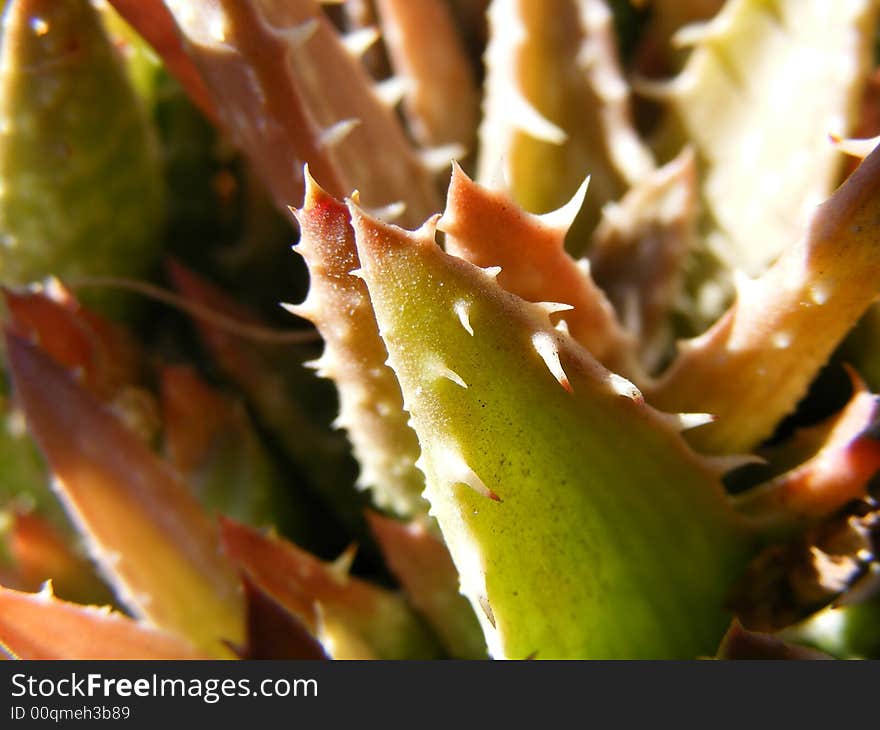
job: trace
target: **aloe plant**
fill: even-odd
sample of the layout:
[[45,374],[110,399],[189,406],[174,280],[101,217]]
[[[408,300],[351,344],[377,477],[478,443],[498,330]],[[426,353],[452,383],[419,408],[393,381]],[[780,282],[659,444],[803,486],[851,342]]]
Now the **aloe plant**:
[[607,0],[370,2],[153,0],[6,1],[0,43],[0,272],[3,288],[5,390],[0,395],[0,646],[11,658],[494,659],[878,657],[880,517],[873,479],[878,469],[875,308],[880,282],[874,249],[880,205],[880,158],[871,82],[878,8],[866,0],[834,4],[813,0],[655,0],[639,11]]

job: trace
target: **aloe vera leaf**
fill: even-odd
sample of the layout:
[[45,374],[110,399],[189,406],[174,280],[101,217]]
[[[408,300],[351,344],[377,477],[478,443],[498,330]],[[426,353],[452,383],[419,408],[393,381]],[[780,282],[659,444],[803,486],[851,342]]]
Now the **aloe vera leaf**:
[[14,658],[30,660],[48,660],[169,659],[182,660],[209,658],[181,638],[161,631],[123,615],[111,611],[109,607],[86,606],[65,602],[54,597],[50,585],[40,593],[24,593],[0,586],[0,646]]
[[321,561],[287,541],[224,519],[221,524],[225,551],[255,585],[302,621],[308,630],[320,638],[328,654],[337,659],[369,658],[390,659],[432,658],[438,655],[436,640],[413,613],[401,596],[348,574],[346,569]]
[[91,555],[122,602],[131,612],[156,626],[189,639],[199,650],[214,656],[228,655],[220,641],[240,642],[243,627],[242,605],[235,578],[228,563],[219,555],[216,528],[192,496],[188,487],[101,403],[75,383],[67,372],[34,346],[14,336],[7,336],[6,344],[16,397],[53,473],[56,491],[85,540]]
[[565,238],[587,194],[585,183],[566,206],[542,215],[533,215],[520,208],[508,194],[474,184],[456,164],[453,169],[445,211],[437,227],[446,234],[446,251],[481,267],[499,266],[498,283],[507,290],[531,302],[547,302],[550,307],[561,305],[553,316],[554,324],[564,321],[571,335],[607,367],[630,377],[638,377],[639,369],[635,356],[635,343],[631,335],[623,329],[603,291],[593,282],[587,261],[578,262],[564,250]]
[[[3,40],[0,55],[0,227],[4,231],[0,248],[0,275],[6,284],[23,283],[52,274],[68,277],[101,274],[143,276],[155,260],[163,223],[164,191],[156,137],[145,111],[130,84],[121,60],[103,32],[100,20],[87,0],[56,2],[49,0],[12,0],[3,17]],[[115,309],[110,293],[94,298]]]
[[307,174],[304,206],[296,215],[301,231],[300,244],[294,249],[306,260],[311,280],[308,298],[300,305],[290,308],[294,313],[313,322],[324,339],[325,347],[321,358],[313,364],[319,375],[333,379],[339,393],[340,409],[335,425],[346,430],[360,466],[358,487],[369,488],[376,505],[404,516],[426,515],[428,505],[423,499],[424,477],[414,465],[419,453],[417,437],[408,424],[399,386],[393,372],[386,364],[387,352],[381,340],[364,283],[348,274],[359,265],[347,208],[329,195]]
[[410,602],[425,618],[440,638],[451,657],[459,659],[486,659],[486,647],[481,628],[471,606],[459,591],[459,577],[445,544],[422,522],[414,521],[406,523],[369,511],[368,520],[390,568],[401,584]]
[[770,435],[783,417],[793,410],[818,372],[841,341],[875,299],[880,288],[880,272],[875,251],[876,212],[880,203],[880,152],[871,154],[835,193],[816,210],[803,239],[788,248],[765,274],[754,280],[739,278],[737,301],[712,328],[698,338],[682,344],[681,353],[647,395],[651,403],[664,410],[686,410],[698,408],[717,417],[715,422],[689,435],[692,443],[703,452],[728,454],[748,452]]
[[580,346],[551,326],[546,310],[502,290],[490,273],[442,252],[434,243],[433,220],[414,234],[382,223],[351,207],[360,263],[380,329],[423,451],[419,462],[428,479],[426,493],[462,580],[462,589],[481,621],[491,655],[497,658],[689,657],[714,651],[729,620],[721,606],[727,588],[751,550],[751,532],[729,506],[713,466],[691,452],[674,426],[680,420],[651,410],[631,383],[605,370]]
[[850,0],[841,3],[803,2],[796,0],[734,0],[698,32],[688,33],[694,48],[681,74],[663,87],[659,96],[667,101],[670,114],[660,137],[661,155],[672,156],[686,143],[693,145],[699,161],[705,254],[721,264],[706,264],[703,282],[691,282],[703,320],[711,323],[723,309],[731,271],[741,270],[752,277],[759,274],[803,234],[815,206],[828,197],[838,180],[842,160],[828,140],[828,134],[845,135],[858,116],[862,90],[870,72],[873,32],[877,19],[877,5],[869,0]]
[[591,192],[569,245],[580,254],[605,202],[618,199],[634,182],[653,168],[651,156],[638,138],[629,118],[629,90],[618,65],[611,14],[604,0],[495,0],[489,8],[490,39],[485,58],[487,67],[483,121],[480,128],[480,151],[477,181],[491,184],[502,165],[510,192],[519,205],[536,214],[559,208],[572,197],[587,174],[592,175]]
[[436,147],[442,145],[458,145],[465,151],[473,148],[479,116],[479,95],[473,71],[455,27],[449,6],[441,0],[378,0],[377,7],[383,35],[395,73],[405,86],[403,107],[412,135],[424,147]]
[[400,220],[416,221],[439,207],[431,178],[391,110],[382,104],[358,58],[349,53],[315,0],[298,0],[282,4],[263,0],[165,1],[186,41],[186,46],[213,97],[226,130],[260,172],[279,209],[300,202],[304,193],[303,163],[308,163],[333,193],[344,195],[361,188],[365,204],[378,208],[401,201],[406,207]]
[[673,347],[673,314],[684,298],[684,268],[687,257],[696,246],[698,207],[698,192],[695,162],[691,149],[686,148],[677,158],[643,177],[621,200],[605,205],[588,254],[592,276],[613,304],[620,319],[637,343],[639,359],[644,369],[653,373],[669,355]]
[[735,504],[739,510],[764,525],[779,530],[791,530],[808,526],[830,516],[851,501],[866,496],[869,482],[880,469],[880,442],[874,433],[880,409],[878,397],[869,392],[863,384],[856,380],[854,394],[845,408],[826,422],[812,428],[822,432],[822,442],[810,458],[775,478],[736,497]]

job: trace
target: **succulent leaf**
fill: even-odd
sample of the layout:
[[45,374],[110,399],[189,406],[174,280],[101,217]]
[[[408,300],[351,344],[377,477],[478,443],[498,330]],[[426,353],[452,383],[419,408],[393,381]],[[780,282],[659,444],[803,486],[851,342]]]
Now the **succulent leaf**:
[[247,634],[247,643],[237,652],[242,659],[277,660],[329,659],[319,641],[294,614],[261,590],[246,576],[242,580],[245,594]]
[[423,615],[441,639],[445,647],[454,659],[481,659],[486,657],[485,640],[472,608],[460,593],[459,577],[445,544],[422,522],[405,523],[371,512],[368,516],[369,522],[390,568],[401,584],[413,606]]
[[319,187],[307,172],[305,201],[302,209],[295,214],[301,229],[300,243],[295,249],[305,260],[309,268],[311,283],[308,297],[302,304],[290,308],[292,312],[313,322],[324,339],[325,347],[322,357],[313,364],[319,375],[333,379],[340,396],[340,412],[334,424],[346,429],[361,467],[358,486],[371,489],[373,499],[378,506],[404,516],[426,514],[427,506],[421,495],[424,489],[424,478],[414,465],[419,453],[417,438],[407,422],[399,386],[393,372],[386,364],[387,352],[380,338],[365,284],[349,273],[360,267],[347,208]]
[[[765,525],[780,529],[802,528],[831,516],[849,502],[866,496],[869,482],[880,469],[880,443],[875,434],[880,408],[880,400],[856,380],[854,394],[845,409],[825,423],[812,427],[822,433],[820,446],[809,459],[767,483],[754,488],[736,497],[735,504],[739,510]],[[812,440],[809,435],[801,440]]]
[[0,225],[0,275],[7,285],[31,281],[51,274],[66,276],[105,274],[143,275],[154,263],[163,221],[163,185],[156,136],[94,9],[88,1],[16,0],[8,3],[3,18],[3,38],[0,65]]
[[15,658],[31,660],[75,660],[146,659],[183,660],[210,658],[179,637],[171,635],[112,611],[108,607],[86,606],[61,601],[53,596],[50,582],[43,591],[37,594],[19,592],[0,586],[0,646]]
[[[414,234],[384,224],[351,207],[360,262],[380,328],[422,448],[419,465],[427,475],[427,495],[462,579],[462,589],[481,621],[492,657],[522,658],[691,656],[713,652],[727,623],[720,606],[728,584],[750,550],[751,534],[730,508],[715,473],[689,450],[668,419],[646,405],[634,385],[601,367],[589,353],[551,325],[546,310],[503,291],[490,273],[442,252],[435,244],[432,220]],[[470,327],[465,327],[455,309],[463,303]]]
[[783,417],[792,411],[833,351],[875,299],[880,289],[880,277],[874,243],[878,224],[877,211],[880,204],[880,152],[871,154],[835,193],[816,210],[804,238],[788,248],[765,274],[755,280],[739,279],[737,301],[713,327],[698,338],[685,343],[680,355],[649,393],[649,400],[660,409],[678,411],[701,410],[715,415],[717,421],[691,434],[691,440],[701,451],[727,454],[748,452],[770,435]]
[[598,220],[602,204],[619,198],[629,186],[654,167],[650,154],[637,137],[629,117],[629,89],[618,66],[611,14],[604,0],[494,0],[489,9],[490,41],[486,54],[487,74],[483,120],[480,130],[479,182],[491,184],[502,166],[512,198],[532,213],[543,213],[558,208],[570,199],[587,174],[592,175],[591,191],[570,247],[579,254],[585,247],[587,235]]
[[871,37],[877,18],[877,4],[869,0],[849,0],[839,3],[804,3],[799,0],[733,0],[698,31],[691,27],[687,36],[695,46],[681,74],[662,88],[660,96],[669,102],[670,115],[659,142],[666,157],[677,154],[682,144],[693,144],[699,161],[706,251],[723,263],[698,294],[697,307],[709,323],[720,313],[725,298],[718,295],[718,286],[730,286],[723,269],[757,276],[803,234],[814,208],[830,194],[839,178],[841,159],[827,139],[829,134],[846,135],[858,116],[861,95],[871,67]]
[[401,220],[418,221],[439,207],[430,173],[425,169],[392,111],[381,102],[359,60],[350,54],[315,0],[280,3],[263,0],[169,0],[165,1],[186,41],[186,47],[211,93],[225,129],[262,175],[279,209],[303,199],[302,165],[307,162],[332,191],[342,195],[356,188],[364,190],[364,203],[376,208],[399,202],[406,204]]
[[378,0],[377,7],[393,70],[405,85],[404,108],[412,135],[424,147],[458,144],[463,151],[472,148],[475,139],[479,113],[479,96],[473,71],[456,30],[448,4],[440,0]]
[[125,605],[138,616],[163,629],[185,636],[203,651],[215,656],[226,655],[220,640],[241,641],[242,609],[234,575],[219,554],[215,527],[177,476],[93,396],[76,384],[66,371],[35,347],[14,336],[7,336],[6,344],[16,397],[53,473],[56,490],[86,541],[92,556]]
[[533,215],[520,208],[506,192],[492,190],[474,183],[455,164],[449,188],[446,209],[437,226],[446,234],[445,247],[448,252],[481,267],[499,266],[498,283],[507,290],[531,302],[557,302],[564,305],[554,317],[554,323],[564,320],[570,334],[607,367],[630,377],[638,376],[639,368],[634,356],[635,342],[617,320],[613,308],[603,292],[593,281],[588,268],[571,257],[564,249],[565,237],[579,210],[587,192],[585,183],[571,201],[557,211],[541,215]]
[[397,659],[433,658],[438,650],[435,640],[413,613],[401,596],[350,575],[336,566],[321,561],[287,541],[227,520],[222,521],[224,550],[241,568],[249,580],[267,595],[299,619],[310,632],[319,637],[327,653],[336,659],[357,659],[364,658]]

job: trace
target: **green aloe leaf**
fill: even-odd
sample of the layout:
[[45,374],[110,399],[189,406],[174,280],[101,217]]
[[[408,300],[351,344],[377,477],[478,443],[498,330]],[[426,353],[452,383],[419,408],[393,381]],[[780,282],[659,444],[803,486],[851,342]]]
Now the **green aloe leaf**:
[[584,349],[550,324],[547,309],[504,292],[488,272],[442,252],[434,243],[434,220],[414,234],[381,223],[351,206],[362,275],[423,451],[419,463],[427,477],[426,493],[461,577],[462,589],[479,615],[492,656],[512,658],[687,657],[713,653],[730,620],[721,606],[728,586],[751,551],[750,531],[730,508],[712,464],[691,453],[675,427],[682,419],[652,411],[632,384],[601,367]]
[[51,274],[66,276],[105,274],[143,275],[153,264],[163,223],[164,192],[157,140],[146,113],[128,79],[122,61],[104,33],[99,17],[87,0],[15,0],[7,5],[3,20],[3,39],[0,57],[0,181],[0,277],[7,283],[22,283]]

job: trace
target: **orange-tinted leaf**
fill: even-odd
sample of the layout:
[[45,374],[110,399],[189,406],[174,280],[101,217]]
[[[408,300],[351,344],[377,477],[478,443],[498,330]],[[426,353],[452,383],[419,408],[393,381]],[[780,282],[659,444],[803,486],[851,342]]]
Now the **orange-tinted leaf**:
[[474,659],[486,657],[485,641],[478,622],[468,601],[460,592],[459,576],[445,543],[420,522],[403,523],[371,511],[367,514],[370,525],[379,543],[389,567],[400,582],[414,607],[424,616],[440,637],[449,653],[455,658]]
[[81,383],[103,400],[110,400],[120,387],[136,382],[139,378],[140,353],[135,342],[123,328],[84,307],[58,281],[52,281],[50,286],[39,290],[16,291],[4,290],[4,298],[12,328],[16,333],[33,341],[57,362],[69,370],[76,370]]
[[16,512],[11,517],[8,540],[9,549],[19,580],[20,586],[27,590],[36,591],[48,580],[52,580],[55,594],[65,599],[83,603],[108,603],[112,598],[107,588],[98,578],[91,564],[76,552],[69,543],[50,522],[35,513]]
[[[770,527],[791,529],[811,524],[831,515],[850,501],[865,496],[869,482],[880,468],[880,441],[876,436],[877,421],[880,411],[877,397],[866,390],[857,380],[855,392],[848,405],[828,422],[812,428],[824,434],[824,438],[811,458],[767,483],[736,497],[736,503],[740,510],[762,524]],[[802,439],[810,441],[809,434]]]
[[48,460],[60,498],[87,541],[93,558],[112,583],[120,599],[132,612],[162,628],[187,637],[203,651],[223,656],[221,640],[239,641],[243,630],[243,613],[235,575],[219,553],[215,526],[202,510],[184,483],[109,411],[89,393],[77,385],[67,372],[34,346],[10,334],[6,341],[15,392],[32,432]]
[[413,615],[401,596],[349,575],[338,567],[321,561],[290,543],[228,520],[222,520],[223,541],[226,551],[254,584],[302,621],[309,631],[320,636],[327,652],[336,659],[355,658],[381,658],[385,659],[428,658],[436,655],[437,648],[433,638]]
[[25,593],[0,587],[0,645],[16,658],[33,660],[44,659],[64,660],[129,659],[194,659],[207,658],[182,639],[162,632],[107,609],[64,602],[53,597],[49,589],[37,594]]

